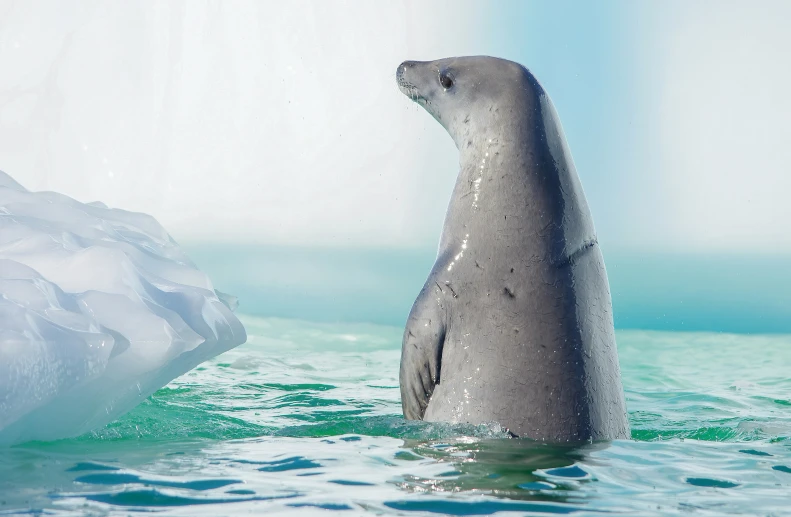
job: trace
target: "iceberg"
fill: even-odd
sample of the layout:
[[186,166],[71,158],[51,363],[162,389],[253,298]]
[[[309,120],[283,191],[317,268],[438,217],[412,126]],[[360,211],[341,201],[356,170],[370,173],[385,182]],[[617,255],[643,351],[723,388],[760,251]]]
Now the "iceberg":
[[99,202],[84,204],[59,193],[28,191],[0,170],[0,445],[73,437],[105,425],[136,406],[156,390],[197,365],[246,341],[245,329],[233,312],[235,298],[214,290],[209,277],[198,269],[159,223],[149,215],[110,208]]

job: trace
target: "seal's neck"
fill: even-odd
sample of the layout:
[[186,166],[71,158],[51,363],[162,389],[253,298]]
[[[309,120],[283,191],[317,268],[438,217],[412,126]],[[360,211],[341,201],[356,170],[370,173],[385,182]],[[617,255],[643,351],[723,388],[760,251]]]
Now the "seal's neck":
[[457,131],[455,140],[460,154],[460,170],[451,200],[441,241],[441,248],[454,249],[470,235],[477,233],[503,235],[499,242],[509,245],[515,241],[523,241],[542,251],[551,263],[561,263],[569,256],[595,240],[595,233],[587,204],[556,113],[547,98],[540,98],[536,110],[523,110],[524,118],[511,117],[501,121],[474,126],[471,121],[469,130]]
[[512,143],[503,141],[502,132],[484,130],[479,132],[467,134],[456,142],[459,150],[459,163],[460,169],[457,181],[474,180],[470,176],[479,177],[493,165],[496,161],[500,162],[515,150]]

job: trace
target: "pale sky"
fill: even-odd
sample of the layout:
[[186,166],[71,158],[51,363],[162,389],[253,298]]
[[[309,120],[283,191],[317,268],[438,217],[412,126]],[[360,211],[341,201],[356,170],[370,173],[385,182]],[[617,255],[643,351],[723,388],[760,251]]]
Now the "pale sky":
[[56,190],[83,201],[100,200],[112,206],[151,213],[180,241],[217,240],[282,244],[417,248],[435,247],[457,169],[456,148],[439,124],[400,93],[393,79],[396,67],[403,59],[433,59],[452,55],[491,54],[517,60],[532,69],[552,97],[565,128],[601,241],[612,249],[630,250],[790,252],[791,233],[785,230],[791,207],[785,200],[791,156],[789,35],[784,22],[791,18],[789,3],[701,2],[638,3],[417,1],[411,2],[268,2],[246,1],[210,2],[12,2],[0,0],[0,168],[31,190]]
[[791,2],[684,3],[678,13],[662,12],[655,7],[654,52],[657,68],[654,77],[660,84],[656,106],[659,134],[655,147],[660,150],[654,169],[661,178],[665,206],[669,207],[670,216],[661,236],[661,240],[672,240],[674,247],[686,250],[705,251],[755,250],[764,253],[791,251],[791,205],[788,194],[791,190],[791,34],[788,27],[791,19]]

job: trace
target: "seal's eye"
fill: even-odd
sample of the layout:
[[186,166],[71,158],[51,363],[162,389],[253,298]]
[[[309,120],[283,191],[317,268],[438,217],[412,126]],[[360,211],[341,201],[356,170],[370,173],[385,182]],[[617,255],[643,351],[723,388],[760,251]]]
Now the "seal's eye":
[[447,90],[453,86],[453,81],[451,77],[444,72],[440,72],[439,75],[439,81],[442,87]]

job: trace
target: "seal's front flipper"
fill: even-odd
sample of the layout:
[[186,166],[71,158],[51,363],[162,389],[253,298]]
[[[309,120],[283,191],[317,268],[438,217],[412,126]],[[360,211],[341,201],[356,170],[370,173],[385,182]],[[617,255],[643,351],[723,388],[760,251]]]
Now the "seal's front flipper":
[[412,307],[403,337],[400,373],[400,384],[403,412],[406,419],[415,420],[422,420],[434,388],[440,381],[441,360],[445,334],[443,295],[439,288],[430,281],[423,289]]

